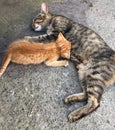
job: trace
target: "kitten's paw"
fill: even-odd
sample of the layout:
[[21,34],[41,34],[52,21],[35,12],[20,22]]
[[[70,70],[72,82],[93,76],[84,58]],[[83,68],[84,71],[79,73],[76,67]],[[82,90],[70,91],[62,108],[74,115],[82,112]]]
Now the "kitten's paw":
[[0,75],[0,79],[2,75],[2,74],[1,72]]
[[68,61],[65,61],[65,66],[66,68],[69,64]]

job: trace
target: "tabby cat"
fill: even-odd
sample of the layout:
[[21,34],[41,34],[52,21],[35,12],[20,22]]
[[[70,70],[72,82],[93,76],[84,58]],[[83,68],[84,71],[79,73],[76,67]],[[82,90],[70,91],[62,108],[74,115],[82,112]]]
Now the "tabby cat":
[[[78,94],[74,94],[69,96],[65,98],[65,103],[70,103],[74,101],[81,101],[85,100],[87,101],[86,105],[72,112],[68,115],[68,118],[70,122],[76,121],[81,118],[87,115],[95,110],[100,106],[100,102],[104,89],[111,84],[115,82],[115,51],[112,50],[104,41],[101,37],[92,30],[80,24],[74,22],[68,18],[64,16],[60,15],[55,15],[49,12],[47,7],[45,3],[42,3],[41,7],[41,11],[38,14],[33,20],[32,27],[34,31],[42,31],[46,29],[46,33],[44,35],[34,36],[30,36],[24,37],[29,40],[48,41],[54,40],[56,39],[59,32],[62,32],[66,39],[70,41],[72,44],[71,54],[70,58],[71,60],[75,65],[80,75],[80,80],[83,88],[83,92]],[[88,61],[85,64],[84,61]]]
[[63,33],[59,33],[58,38],[55,42],[45,44],[36,42],[32,42],[32,43],[28,41],[24,40],[20,40],[14,41],[14,42],[9,45],[11,46],[9,46],[4,59],[2,65],[1,69],[0,70],[0,77],[3,74],[6,69],[6,68],[10,62],[11,61],[15,63],[27,65],[28,64],[37,64],[43,62],[48,66],[54,66],[52,67],[61,66],[67,66],[69,61],[65,60],[56,61],[61,57],[69,59],[70,57],[71,43],[64,38],[62,34]]

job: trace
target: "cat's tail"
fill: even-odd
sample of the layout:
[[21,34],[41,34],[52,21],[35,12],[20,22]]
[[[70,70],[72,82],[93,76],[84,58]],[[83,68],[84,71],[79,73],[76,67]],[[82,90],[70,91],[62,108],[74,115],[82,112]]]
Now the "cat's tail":
[[11,55],[10,54],[6,54],[4,58],[2,63],[2,67],[0,69],[0,78],[2,76],[7,67],[11,60]]

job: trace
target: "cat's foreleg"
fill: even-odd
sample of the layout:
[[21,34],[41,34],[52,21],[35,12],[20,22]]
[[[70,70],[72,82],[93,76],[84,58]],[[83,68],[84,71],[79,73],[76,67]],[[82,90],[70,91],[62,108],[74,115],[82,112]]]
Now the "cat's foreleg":
[[44,63],[48,66],[56,67],[61,66],[66,66],[64,67],[68,66],[68,61],[67,60],[55,61],[51,61],[53,60],[49,61],[51,60],[47,61]]
[[34,36],[25,36],[24,39],[29,41],[33,41],[44,42],[55,40],[56,40],[57,36],[56,36],[53,34],[50,35],[46,34],[42,34],[44,35]]
[[88,100],[87,104],[79,109],[72,112],[68,115],[68,120],[71,122],[77,121],[79,119],[87,115],[95,110],[99,107],[100,103],[98,99],[96,98],[94,98],[96,97],[90,94],[88,96]]
[[9,54],[5,56],[3,60],[2,67],[0,69],[0,78],[2,76],[7,67],[11,60],[11,54],[10,56]]
[[45,38],[47,34],[43,34],[45,35],[33,36],[25,36],[24,39],[30,41],[39,40],[37,41],[44,39]]
[[69,121],[72,122],[76,121],[81,118],[87,115],[92,112],[99,107],[100,103],[101,97],[102,96],[105,85],[105,84],[102,77],[100,77],[97,73],[94,75],[91,74],[91,76],[89,72],[87,76],[87,71],[85,74],[85,77],[84,75],[81,79],[80,77],[81,84],[83,88],[84,93],[77,94],[71,95],[66,98],[65,97],[65,102],[68,103],[72,101],[83,101],[81,100],[85,99],[87,100],[87,104],[79,109],[76,110],[70,113],[68,116]]

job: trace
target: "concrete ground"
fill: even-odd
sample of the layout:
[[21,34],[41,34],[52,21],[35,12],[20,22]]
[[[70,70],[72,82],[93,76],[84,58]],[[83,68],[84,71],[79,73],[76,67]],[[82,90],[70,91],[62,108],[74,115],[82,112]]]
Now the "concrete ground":
[[[0,130],[115,130],[115,84],[106,90],[102,98],[101,106],[94,112],[86,117],[78,121],[73,123],[69,123],[67,119],[68,113],[76,109],[85,103],[77,103],[69,105],[65,105],[63,102],[64,97],[71,94],[76,93],[81,91],[81,88],[79,84],[78,75],[72,63],[66,68],[62,67],[53,68],[51,67],[47,67],[43,64],[37,65],[27,65],[29,66],[18,65],[11,63],[8,67],[6,71],[0,80]],[[75,21],[85,25],[91,28],[101,35],[103,39],[107,42],[107,44],[115,50],[115,0],[64,0],[45,0],[49,6],[49,10],[54,13],[58,14],[62,14],[70,18]],[[22,38],[27,35],[37,35],[39,34],[32,31],[30,25],[32,19],[40,8],[40,4],[43,0],[22,0],[24,1],[16,0],[0,0],[0,64],[2,60],[4,55],[4,51],[7,47],[10,42],[17,39]]]

